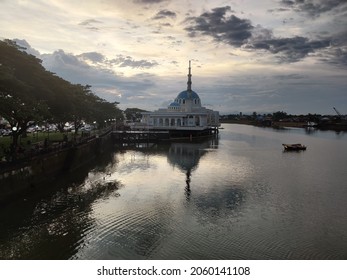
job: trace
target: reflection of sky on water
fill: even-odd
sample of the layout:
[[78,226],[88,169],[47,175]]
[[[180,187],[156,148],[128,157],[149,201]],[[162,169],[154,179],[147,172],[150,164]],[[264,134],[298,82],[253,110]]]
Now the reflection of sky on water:
[[[211,181],[206,178],[212,175],[206,171],[209,164],[208,155],[218,153],[218,142],[214,140],[197,143],[173,143],[165,150],[159,153],[155,150],[130,150],[120,154],[116,154],[117,160],[109,180],[117,179],[125,187],[119,190],[120,198],[107,201],[101,201],[97,203],[103,205],[94,205],[93,217],[100,226],[97,236],[103,235],[103,240],[97,241],[98,245],[89,246],[81,250],[74,258],[92,258],[101,254],[104,258],[146,258],[156,256],[169,259],[171,254],[176,254],[177,246],[182,246],[182,239],[187,238],[187,242],[200,227],[213,227],[218,225],[223,218],[237,216],[237,210],[245,198],[243,191],[235,186],[226,187],[215,179],[214,186],[207,186]],[[85,238],[91,243],[95,243],[96,237],[89,236]],[[200,168],[205,174],[199,176]],[[226,164],[220,172],[225,172]],[[187,229],[187,221],[192,227]]]
[[[5,242],[1,242],[0,251],[0,259],[64,259],[68,258],[77,250],[83,239],[86,232],[95,228],[95,219],[89,214],[93,211],[91,206],[98,201],[118,197],[119,195],[118,190],[121,186],[118,182],[99,179],[105,173],[91,172],[86,178],[84,183],[77,185],[73,182],[70,187],[58,189],[51,197],[43,198],[34,204],[30,201],[24,201],[23,204],[27,204],[29,212],[27,213],[28,217],[24,220],[25,224],[16,229],[16,234]],[[96,181],[95,177],[99,178]]]
[[[33,235],[38,237],[31,240],[22,236],[18,246],[28,247],[39,255],[40,243],[44,244],[52,239],[59,244],[68,242],[69,250],[76,251],[70,258],[79,259],[115,259],[150,258],[157,255],[161,258],[168,258],[176,253],[177,246],[182,246],[182,238],[188,242],[204,228],[210,229],[220,226],[221,222],[229,224],[239,216],[239,209],[245,199],[245,193],[240,185],[246,173],[245,160],[234,155],[229,151],[219,152],[219,143],[218,138],[197,143],[172,143],[164,147],[153,147],[153,149],[129,150],[115,153],[110,164],[90,171],[81,184],[73,184],[63,192],[58,192],[49,200],[44,200],[36,205],[33,217],[39,225],[27,231],[25,236]],[[201,242],[208,246],[208,239],[200,235]],[[192,250],[192,255],[196,254],[198,247]],[[236,159],[230,163],[231,158]]]
[[208,141],[199,144],[195,143],[175,143],[171,144],[167,157],[169,162],[172,166],[180,168],[184,172],[191,171],[198,167],[201,156],[202,158],[208,151],[204,150],[210,147],[210,142]]
[[[344,140],[311,137],[305,134],[274,131],[246,126],[231,126],[221,133],[220,139],[195,143],[173,143],[144,149],[117,151],[107,163],[91,170],[85,171],[68,183],[61,183],[51,194],[37,200],[29,200],[7,211],[10,215],[0,214],[1,219],[0,252],[7,256],[29,258],[116,259],[212,259],[224,258],[228,259],[253,258],[261,259],[274,258],[344,258],[347,247],[341,241],[346,235],[346,188],[344,188],[346,159]],[[293,139],[305,140],[309,148],[303,153],[283,153],[281,144],[284,140],[293,141]],[[16,212],[15,209],[25,209],[26,214]]]

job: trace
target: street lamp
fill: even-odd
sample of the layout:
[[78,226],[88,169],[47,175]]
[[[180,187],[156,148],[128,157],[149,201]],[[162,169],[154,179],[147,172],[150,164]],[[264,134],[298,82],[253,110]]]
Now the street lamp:
[[11,152],[12,160],[16,160],[16,150],[17,140],[14,139],[16,139],[14,135],[16,133],[17,129],[16,125],[15,127],[14,125],[12,128],[12,134],[11,138],[12,136]]
[[15,134],[17,130],[17,127],[15,126],[13,126],[12,129],[12,139],[14,139],[14,135],[13,134]]

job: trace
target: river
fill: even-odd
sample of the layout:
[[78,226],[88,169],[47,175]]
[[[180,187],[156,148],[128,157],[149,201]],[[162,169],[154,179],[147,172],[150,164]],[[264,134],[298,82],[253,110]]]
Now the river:
[[[347,259],[347,133],[290,128],[277,130],[236,124],[223,124],[218,137],[201,142],[174,143],[149,147],[117,149],[92,166],[56,179],[48,184],[45,191],[21,199],[1,208],[0,219],[0,259],[212,259]],[[306,151],[294,152],[283,152],[282,143],[302,143],[308,147]]]

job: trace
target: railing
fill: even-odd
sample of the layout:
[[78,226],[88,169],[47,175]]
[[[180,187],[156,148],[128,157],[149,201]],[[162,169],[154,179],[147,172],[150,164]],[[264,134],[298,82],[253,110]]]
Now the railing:
[[188,125],[175,126],[173,125],[153,125],[138,123],[136,123],[130,126],[131,130],[149,130],[153,129],[170,130],[202,130],[211,128],[215,128],[219,126],[219,124],[207,125],[202,126]]
[[19,144],[14,152],[9,147],[4,154],[4,157],[0,161],[0,171],[19,164],[27,162],[35,158],[43,155],[47,155],[52,153],[56,153],[67,149],[85,144],[95,140],[97,138],[104,137],[112,132],[112,127],[108,127],[100,130],[94,131],[93,130],[93,134],[87,133],[82,133],[82,135],[74,135],[69,139],[65,139],[58,141],[49,141],[48,137],[47,140],[43,141],[36,142],[32,144],[28,147],[24,148]]

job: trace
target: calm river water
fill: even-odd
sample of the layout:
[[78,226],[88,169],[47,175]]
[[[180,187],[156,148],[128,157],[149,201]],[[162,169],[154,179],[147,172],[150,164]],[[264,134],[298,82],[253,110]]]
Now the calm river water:
[[[29,197],[0,209],[0,259],[347,259],[347,133],[338,133],[330,131],[307,131],[303,129],[276,130],[242,125],[224,124],[218,138],[199,143],[175,143],[134,150],[130,149],[118,150],[112,153],[92,167],[56,180],[48,186],[45,193]],[[284,152],[281,143],[301,143],[309,146],[305,152]]]

